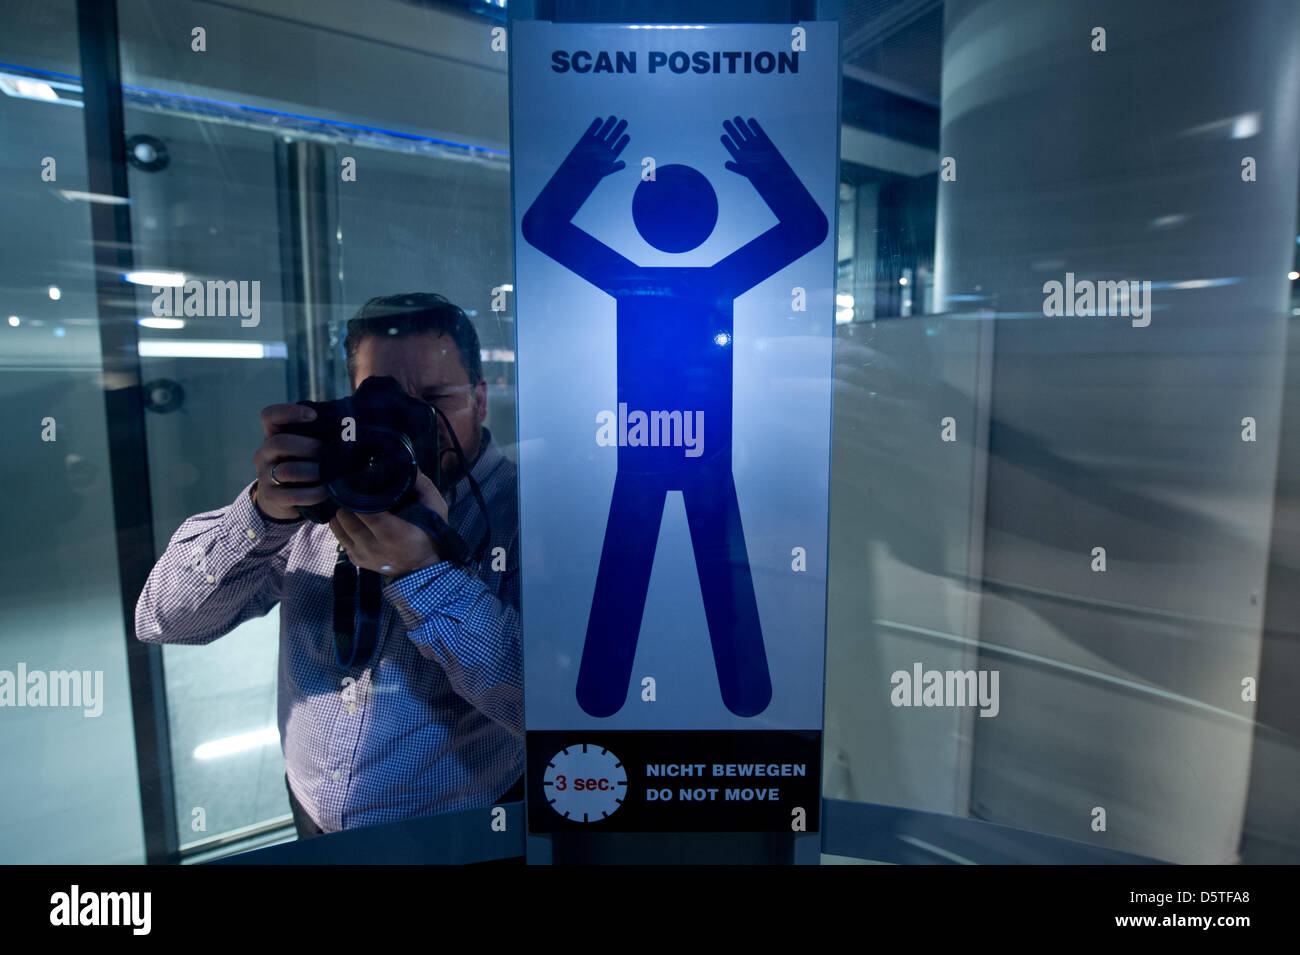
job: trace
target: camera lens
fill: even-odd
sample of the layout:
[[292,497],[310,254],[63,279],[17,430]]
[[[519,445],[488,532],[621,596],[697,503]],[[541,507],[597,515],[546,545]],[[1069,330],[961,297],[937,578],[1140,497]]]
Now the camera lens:
[[342,507],[358,513],[375,513],[390,510],[414,487],[418,470],[415,452],[409,439],[402,433],[384,428],[366,427],[359,428],[354,441],[333,441],[326,449],[321,460],[322,479],[331,498]]

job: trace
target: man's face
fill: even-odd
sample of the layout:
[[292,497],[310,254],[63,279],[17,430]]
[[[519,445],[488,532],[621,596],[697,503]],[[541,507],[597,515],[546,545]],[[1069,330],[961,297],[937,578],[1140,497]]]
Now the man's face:
[[[448,336],[431,333],[420,333],[403,336],[366,335],[359,343],[355,358],[355,377],[352,383],[353,390],[365,379],[375,376],[392,376],[407,394],[439,409],[450,423],[471,467],[479,456],[483,422],[486,415],[486,382],[481,381],[473,388],[454,341]],[[447,427],[442,415],[438,415],[442,469],[445,477],[458,478],[464,473],[447,432]]]

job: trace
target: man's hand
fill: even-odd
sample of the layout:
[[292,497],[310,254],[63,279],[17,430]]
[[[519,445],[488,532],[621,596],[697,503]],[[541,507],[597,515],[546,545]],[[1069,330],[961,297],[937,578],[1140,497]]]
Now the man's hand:
[[629,136],[622,134],[628,122],[612,116],[605,120],[597,117],[579,140],[562,164],[572,170],[592,174],[600,179],[624,168],[626,164],[617,158],[629,142]]
[[[388,512],[373,514],[360,514],[340,509],[329,523],[330,528],[354,565],[396,578],[440,562],[441,558],[430,535],[420,528]],[[421,472],[416,481],[420,502],[446,520],[448,516],[447,505],[429,478]]]
[[[300,435],[285,433],[283,429],[287,426],[309,422],[317,416],[311,409],[295,404],[274,404],[260,412],[266,438],[253,457],[258,479],[251,494],[255,503],[265,516],[280,520],[292,520],[302,518],[295,505],[305,506],[319,503],[327,497],[324,487],[286,487],[281,485],[313,483],[319,481],[319,466],[317,460],[323,448],[322,442]],[[274,481],[270,472],[275,469]]]

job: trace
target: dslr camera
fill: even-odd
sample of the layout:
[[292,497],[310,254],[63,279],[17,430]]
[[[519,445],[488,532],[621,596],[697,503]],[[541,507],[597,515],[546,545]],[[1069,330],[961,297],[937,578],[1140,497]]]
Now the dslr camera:
[[419,501],[415,483],[420,470],[441,488],[439,433],[434,408],[407,395],[392,376],[367,377],[352,396],[325,402],[302,401],[298,404],[314,409],[317,419],[284,428],[289,432],[320,440],[325,446],[320,458],[320,484],[325,487],[329,499],[316,504],[296,508],[307,519],[324,525],[341,508],[358,513],[376,513],[401,510]]

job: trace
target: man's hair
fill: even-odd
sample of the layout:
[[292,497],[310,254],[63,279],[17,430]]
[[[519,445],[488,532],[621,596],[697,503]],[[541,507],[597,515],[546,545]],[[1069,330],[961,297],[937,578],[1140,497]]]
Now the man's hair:
[[436,293],[418,292],[371,298],[348,323],[343,344],[349,381],[354,381],[357,349],[365,336],[396,337],[425,333],[449,336],[455,343],[472,389],[483,379],[480,344],[473,324],[462,309]]

